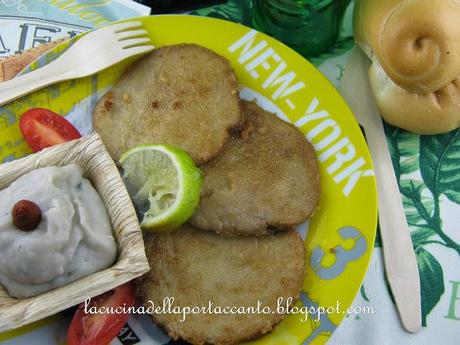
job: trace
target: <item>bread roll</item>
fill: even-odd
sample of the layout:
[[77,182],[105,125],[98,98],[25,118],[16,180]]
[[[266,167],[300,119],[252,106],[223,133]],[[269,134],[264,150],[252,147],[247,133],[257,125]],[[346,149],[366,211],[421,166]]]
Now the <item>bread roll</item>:
[[409,130],[415,133],[429,135],[442,133],[450,131],[460,126],[460,78],[454,80],[443,88],[437,91],[425,94],[413,93],[398,86],[390,79],[386,75],[381,66],[375,63],[371,67],[369,73],[371,87],[378,107],[382,115],[387,122],[395,126]]
[[460,0],[357,0],[355,6],[354,30],[355,40],[373,62],[369,72],[371,87],[381,114],[391,124],[421,134],[438,134],[460,127]]

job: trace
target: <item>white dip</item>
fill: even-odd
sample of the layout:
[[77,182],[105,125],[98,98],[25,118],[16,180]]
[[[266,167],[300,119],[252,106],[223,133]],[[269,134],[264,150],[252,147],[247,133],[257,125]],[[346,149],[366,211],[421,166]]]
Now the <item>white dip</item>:
[[[79,278],[111,266],[115,260],[117,249],[106,209],[100,196],[88,180],[82,176],[82,169],[76,165],[70,165],[63,167],[48,167],[35,170],[22,176],[5,189],[0,191],[0,282],[8,291],[11,296],[21,298],[33,296],[74,281]],[[40,207],[42,214],[42,219],[37,228],[31,231],[20,231],[12,222],[12,207],[19,201],[24,199],[32,201]]]

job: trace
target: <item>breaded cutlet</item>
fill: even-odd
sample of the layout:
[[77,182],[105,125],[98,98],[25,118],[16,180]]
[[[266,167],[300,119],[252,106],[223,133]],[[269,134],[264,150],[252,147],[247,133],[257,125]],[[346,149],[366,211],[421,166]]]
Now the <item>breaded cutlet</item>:
[[258,236],[270,233],[270,228],[289,229],[305,221],[316,209],[320,196],[320,177],[318,163],[313,147],[296,127],[280,119],[251,102],[243,102],[242,106],[244,119],[242,130],[230,139],[219,156],[201,167],[204,177],[199,206],[190,221],[193,226],[216,232],[225,236]]
[[181,44],[158,48],[143,57],[129,68],[109,91],[98,101],[93,116],[93,127],[100,135],[113,159],[117,161],[124,152],[139,144],[169,144],[180,148],[189,153],[195,162],[200,164],[208,161],[220,152],[232,129],[240,124],[241,116],[239,94],[239,85],[229,62],[223,57],[204,47],[192,44]]
[[172,307],[207,307],[210,301],[214,307],[257,307],[259,300],[263,307],[269,307],[271,312],[267,314],[259,313],[234,313],[230,315],[203,313],[187,315],[184,322],[180,321],[182,314],[156,314],[152,315],[154,321],[164,328],[171,338],[184,340],[194,344],[233,344],[257,338],[271,331],[286,315],[276,310],[279,297],[286,304],[291,297],[294,302],[299,296],[305,276],[305,254],[304,245],[298,233],[292,230],[277,233],[271,236],[230,238],[216,235],[215,233],[196,229],[185,225],[169,234],[147,235],[145,246],[151,270],[139,280],[138,291],[146,307],[153,305],[162,307],[165,298],[175,298]]

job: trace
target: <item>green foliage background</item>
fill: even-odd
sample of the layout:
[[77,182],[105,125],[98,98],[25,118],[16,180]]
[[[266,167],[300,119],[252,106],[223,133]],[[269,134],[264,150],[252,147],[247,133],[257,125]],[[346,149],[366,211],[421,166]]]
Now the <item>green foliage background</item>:
[[420,273],[422,300],[422,325],[427,326],[427,316],[438,303],[445,290],[442,266],[436,258],[427,250],[427,245],[435,244],[456,252],[460,259],[460,245],[445,233],[441,217],[441,201],[445,198],[460,205],[460,129],[444,134],[432,136],[419,136],[391,126],[386,124],[386,132],[394,167],[399,183],[408,222],[412,230],[411,235],[416,255]]

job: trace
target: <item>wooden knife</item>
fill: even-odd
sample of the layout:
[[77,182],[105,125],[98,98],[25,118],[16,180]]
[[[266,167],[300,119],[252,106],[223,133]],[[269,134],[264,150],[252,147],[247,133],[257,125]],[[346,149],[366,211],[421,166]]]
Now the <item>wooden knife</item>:
[[356,45],[350,56],[342,82],[341,92],[351,108],[357,120],[364,129],[370,152],[373,160],[377,183],[379,208],[379,220],[386,274],[404,328],[410,332],[417,332],[421,326],[421,301],[419,272],[401,197],[390,154],[389,148],[386,139],[382,120],[374,101],[368,77],[368,72],[371,62]]

